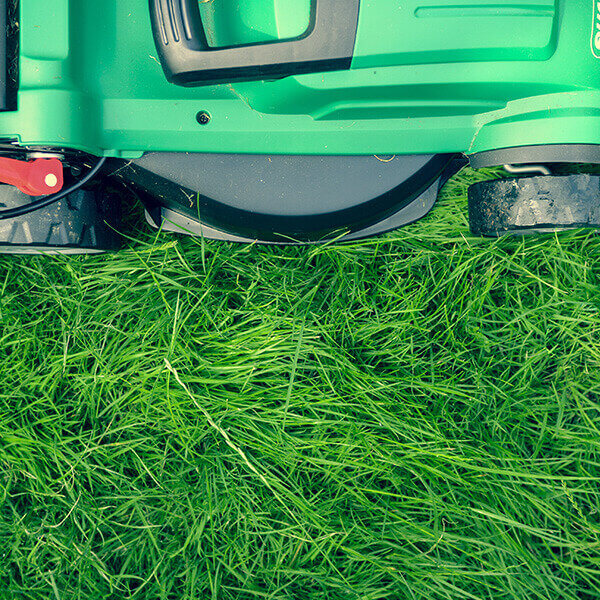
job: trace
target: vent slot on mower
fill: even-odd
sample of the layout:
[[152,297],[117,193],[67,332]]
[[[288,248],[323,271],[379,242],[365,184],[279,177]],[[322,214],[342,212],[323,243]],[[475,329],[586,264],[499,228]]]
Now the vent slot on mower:
[[0,0],[0,111],[16,110],[17,106],[18,72],[18,0]]

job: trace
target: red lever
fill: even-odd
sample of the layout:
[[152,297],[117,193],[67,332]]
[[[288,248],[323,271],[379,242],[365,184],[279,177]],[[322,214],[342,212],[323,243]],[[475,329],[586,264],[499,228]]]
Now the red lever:
[[32,161],[24,161],[6,158],[0,158],[0,182],[14,186],[24,193],[31,196],[42,196],[57,193],[63,188],[64,184],[63,166],[60,160],[56,158],[46,159],[36,159]]

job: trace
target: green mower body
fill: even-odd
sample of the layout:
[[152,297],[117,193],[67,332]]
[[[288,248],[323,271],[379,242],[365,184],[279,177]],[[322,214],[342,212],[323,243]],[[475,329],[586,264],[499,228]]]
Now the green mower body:
[[[0,8],[6,16],[4,111],[0,112],[0,137],[7,154],[23,159],[46,154],[60,157],[68,168],[80,161],[82,170],[97,157],[110,157],[103,174],[144,196],[150,219],[159,225],[166,213],[185,220],[177,224],[216,238],[312,241],[338,235],[345,227],[349,234],[380,232],[423,215],[414,214],[394,223],[391,218],[430,190],[436,191],[466,156],[477,166],[600,162],[600,8],[593,0],[461,0],[211,0],[3,0]],[[201,199],[215,199],[198,185],[180,181],[172,164],[181,164],[181,172],[209,170],[205,178],[225,179],[218,173],[223,156],[250,156],[245,180],[268,164],[276,163],[278,182],[290,172],[302,173],[308,156],[317,157],[321,166],[334,160],[344,180],[352,169],[375,169],[374,180],[389,177],[382,169],[394,170],[403,156],[417,162],[410,174],[394,172],[384,188],[365,193],[350,206],[332,206],[319,213],[318,202],[310,210],[321,218],[318,224],[298,226],[273,220],[253,228],[252,215],[289,218],[302,216],[306,201],[268,189],[280,206],[244,205],[243,182],[230,192],[236,199],[232,209],[249,214],[214,218]],[[397,198],[375,208],[367,202],[393,192]],[[352,208],[356,214],[347,222],[327,217]],[[187,202],[174,195],[165,180],[186,191]],[[295,174],[292,188],[302,188],[301,175]],[[547,223],[564,227],[585,223]],[[232,208],[226,197],[216,200]],[[414,156],[428,157],[422,165]]]
[[[600,61],[591,42],[595,2],[582,0],[507,0],[450,2],[441,0],[341,0],[339,11],[358,9],[356,28],[341,33],[352,37],[353,54],[349,70],[309,73],[268,81],[234,82],[211,86],[186,88],[169,83],[163,71],[152,32],[148,0],[20,0],[20,60],[17,110],[0,114],[0,133],[25,145],[66,146],[94,154],[134,159],[149,151],[287,154],[431,154],[465,152],[469,154],[519,146],[550,144],[600,144]],[[214,42],[248,44],[270,39],[269,52],[278,54],[277,38],[303,34],[309,25],[310,0],[214,0],[204,5],[212,7],[214,25],[221,23],[222,31],[214,29]],[[201,127],[196,117],[202,110],[210,115],[210,122]]]

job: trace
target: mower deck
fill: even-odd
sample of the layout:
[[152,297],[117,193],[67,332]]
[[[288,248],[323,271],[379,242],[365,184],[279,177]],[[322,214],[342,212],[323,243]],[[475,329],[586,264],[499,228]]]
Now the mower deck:
[[[144,152],[204,152],[335,155],[472,153],[533,144],[596,144],[600,123],[600,67],[590,48],[591,10],[582,10],[578,2],[545,0],[516,3],[507,0],[467,1],[460,10],[424,0],[361,2],[352,69],[287,77],[273,81],[236,82],[217,86],[186,88],[171,84],[163,72],[151,27],[148,0],[21,0],[19,111],[0,114],[0,132],[26,145],[65,146],[96,154],[138,159]],[[238,0],[222,0],[205,19],[215,42],[232,43],[297,35],[305,27],[303,7],[311,1],[282,2],[275,0],[247,0],[243,9],[227,12]],[[201,125],[196,117],[204,112],[210,118]]]

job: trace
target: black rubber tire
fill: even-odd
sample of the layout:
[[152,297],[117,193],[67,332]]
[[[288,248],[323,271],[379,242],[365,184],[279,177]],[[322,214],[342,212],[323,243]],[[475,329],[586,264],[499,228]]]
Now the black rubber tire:
[[[92,190],[79,190],[60,201],[43,209],[18,218],[0,221],[0,253],[21,254],[87,254],[118,250],[123,244],[123,240],[118,232],[121,226],[121,203],[119,194],[102,187]],[[31,202],[32,198],[21,193],[12,186],[0,185],[0,203],[3,208],[10,208]]]
[[472,234],[493,237],[510,234],[519,234],[551,232],[586,227],[600,227],[600,176],[584,174],[575,174],[564,176],[541,176],[493,180],[474,184],[469,190],[469,215]]

